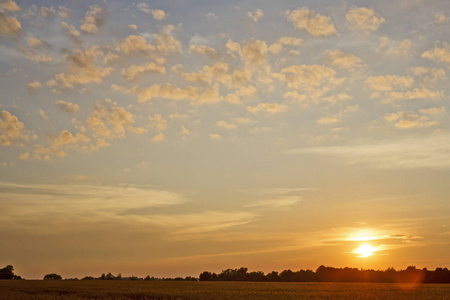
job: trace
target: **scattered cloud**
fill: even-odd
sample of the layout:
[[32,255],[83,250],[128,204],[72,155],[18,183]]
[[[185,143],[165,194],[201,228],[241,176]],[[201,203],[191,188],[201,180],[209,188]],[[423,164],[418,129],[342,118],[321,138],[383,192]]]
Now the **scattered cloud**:
[[128,81],[134,81],[138,79],[141,75],[150,73],[154,73],[164,75],[166,71],[164,66],[158,65],[152,62],[153,63],[148,63],[144,65],[132,65],[125,69],[122,69],[121,73],[124,78]]
[[271,114],[274,114],[287,111],[287,106],[283,104],[273,103],[259,103],[258,105],[254,106],[247,106],[247,110],[250,112],[254,113],[263,112]]
[[354,71],[360,68],[366,67],[367,66],[364,62],[362,58],[356,56],[350,53],[346,54],[343,52],[339,50],[334,50],[330,52],[329,53],[325,59],[333,66],[338,68],[345,69],[349,71]]
[[257,9],[252,12],[247,12],[247,17],[254,21],[254,22],[258,22],[264,15],[263,11],[261,9]]
[[315,13],[315,11],[311,10],[307,7],[303,7],[295,10],[286,10],[284,14],[287,20],[293,24],[296,29],[301,30],[306,30],[310,35],[315,36],[327,36],[337,34],[337,30],[332,22],[330,17]]
[[5,37],[6,36],[19,36],[22,32],[22,28],[21,24],[15,17],[11,17],[7,16],[4,12],[0,11],[0,35]]
[[434,48],[426,51],[422,53],[421,57],[426,58],[432,60],[436,62],[450,63],[450,46],[449,44],[444,42],[440,47],[437,43]]
[[38,81],[34,81],[28,84],[27,85],[27,89],[29,94],[35,94],[42,88],[42,84]]
[[66,55],[66,59],[69,65],[67,73],[62,73],[55,75],[55,77],[46,82],[47,86],[53,88],[52,92],[56,93],[73,89],[76,85],[82,85],[92,83],[98,83],[102,82],[103,78],[110,75],[113,70],[111,67],[101,67],[98,62],[99,58],[104,55],[98,46],[93,46],[83,51],[81,50],[76,50]]
[[381,24],[385,22],[385,19],[374,11],[372,8],[362,7],[352,7],[346,14],[346,20],[349,28],[353,30],[358,30],[366,32],[369,32],[377,30]]
[[152,15],[154,19],[159,20],[167,19],[168,15],[165,11],[158,9],[150,9],[149,5],[145,3],[140,3],[136,6],[143,12]]
[[58,100],[54,103],[56,107],[57,107],[65,112],[70,114],[79,110],[79,108],[80,108],[78,104],[73,104],[75,103],[67,102],[62,100]]
[[0,146],[9,146],[14,143],[19,143],[23,141],[28,141],[29,139],[28,133],[26,132],[24,123],[23,123],[15,116],[10,114],[8,111],[2,110],[0,113]]
[[89,7],[90,10],[86,12],[85,17],[81,26],[80,25],[80,30],[83,30],[81,31],[91,34],[96,34],[100,27],[106,24],[106,13],[103,8],[102,8],[98,6],[94,5]]
[[21,10],[21,8],[17,5],[15,1],[9,0],[3,0],[1,1],[0,2],[0,7],[5,10],[9,12],[16,12]]

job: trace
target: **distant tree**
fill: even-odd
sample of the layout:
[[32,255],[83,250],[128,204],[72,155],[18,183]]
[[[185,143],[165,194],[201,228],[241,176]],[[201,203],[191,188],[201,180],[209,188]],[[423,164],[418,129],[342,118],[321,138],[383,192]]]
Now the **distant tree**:
[[94,277],[90,276],[86,276],[81,279],[83,280],[94,280]]
[[151,279],[149,275],[148,275],[143,279],[146,281],[150,281]]
[[100,278],[102,280],[106,280],[106,276],[105,273],[103,273]]
[[106,280],[115,280],[116,279],[113,274],[109,272],[106,276]]
[[7,265],[7,266],[1,269],[0,270],[0,279],[14,279],[14,275],[15,276],[13,271],[14,269],[12,265]]
[[206,272],[201,273],[199,277],[199,280],[202,281],[210,281],[212,280],[212,276],[211,272],[210,272],[204,271]]
[[45,275],[43,279],[46,280],[62,280],[62,276],[54,273],[50,274]]

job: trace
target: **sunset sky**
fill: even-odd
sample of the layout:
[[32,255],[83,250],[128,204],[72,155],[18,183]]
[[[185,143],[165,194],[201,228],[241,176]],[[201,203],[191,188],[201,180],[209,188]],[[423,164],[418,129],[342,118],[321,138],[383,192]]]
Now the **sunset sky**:
[[144,276],[197,276],[200,272],[242,267],[264,271],[315,269],[320,265],[363,268],[450,267],[450,119],[450,2],[443,0],[353,1],[193,1],[178,0],[152,1],[24,1],[0,0],[0,268],[12,264],[17,274],[27,278],[41,278],[49,272],[67,277],[99,276],[103,273]]

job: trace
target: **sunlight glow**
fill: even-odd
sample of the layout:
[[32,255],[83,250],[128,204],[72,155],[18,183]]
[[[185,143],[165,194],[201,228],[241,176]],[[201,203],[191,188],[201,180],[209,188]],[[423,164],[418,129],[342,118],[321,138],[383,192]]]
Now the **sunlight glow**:
[[379,251],[379,249],[375,247],[371,246],[367,244],[363,244],[357,249],[352,252],[360,255],[357,257],[368,257],[373,255],[375,253],[373,252]]

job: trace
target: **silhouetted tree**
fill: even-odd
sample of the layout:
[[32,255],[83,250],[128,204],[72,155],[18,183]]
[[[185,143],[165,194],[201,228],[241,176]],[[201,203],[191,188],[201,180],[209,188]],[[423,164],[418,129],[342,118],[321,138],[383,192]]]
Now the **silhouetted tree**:
[[14,279],[14,269],[12,265],[7,265],[7,266],[1,269],[0,270],[0,279]]
[[49,274],[45,275],[43,279],[46,280],[62,280],[62,276],[59,275],[54,273]]

